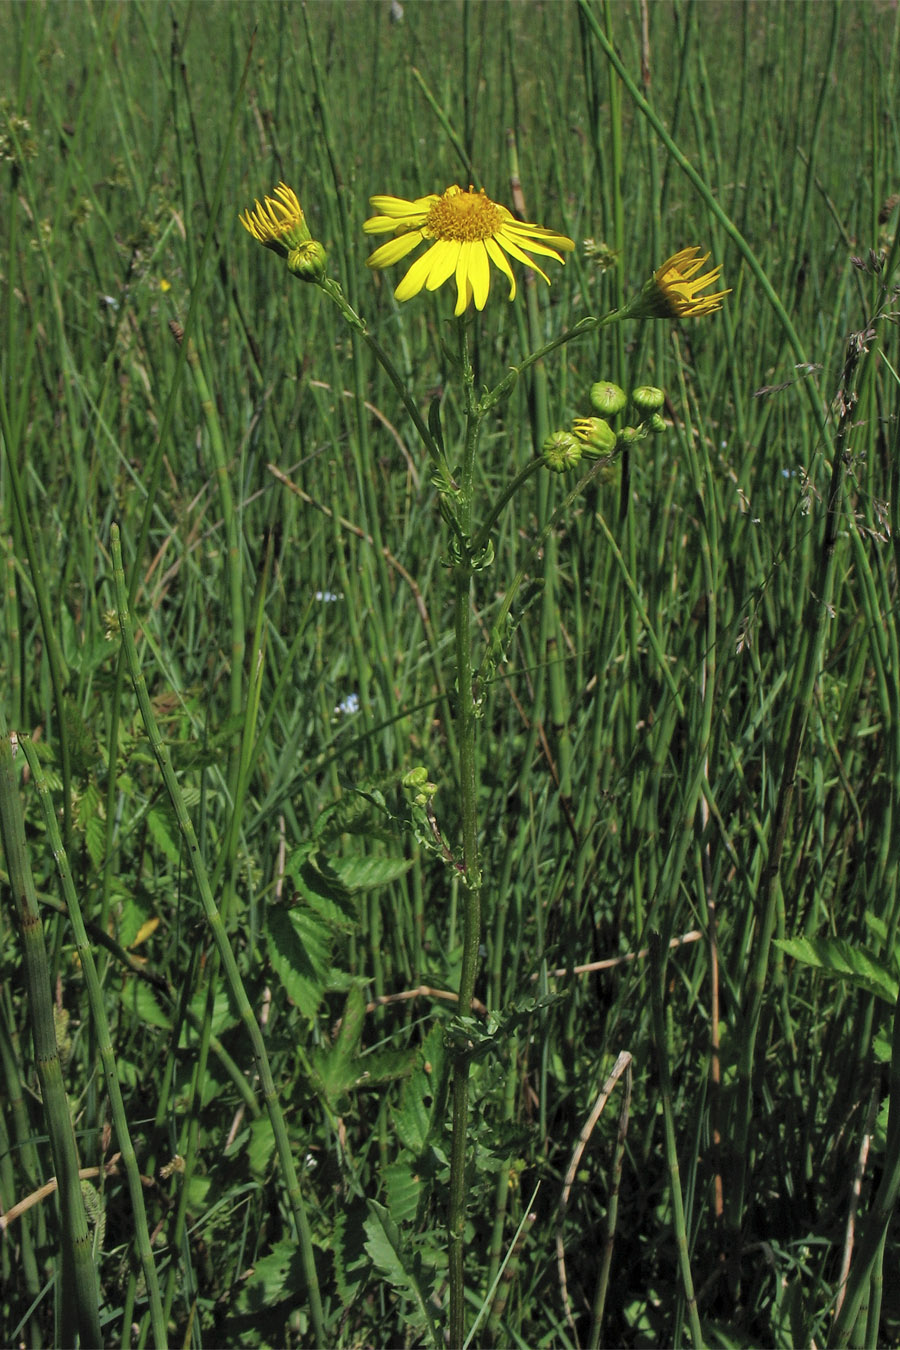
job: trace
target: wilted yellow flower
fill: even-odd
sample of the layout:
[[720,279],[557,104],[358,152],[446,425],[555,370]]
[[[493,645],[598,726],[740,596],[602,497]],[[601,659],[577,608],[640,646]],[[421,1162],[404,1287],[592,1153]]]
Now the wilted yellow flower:
[[434,290],[454,276],[457,288],[456,315],[461,315],[472,300],[478,310],[483,310],[489,293],[491,261],[509,279],[509,300],[516,298],[516,282],[507,255],[535,270],[549,285],[549,279],[529,254],[537,254],[564,263],[557,250],[573,250],[573,241],[543,227],[517,220],[509,210],[471,187],[467,192],[455,184],[442,193],[411,200],[376,195],[369,200],[377,214],[364,222],[363,229],[368,234],[393,234],[392,238],[375,249],[366,262],[370,268],[384,268],[399,262],[423,241],[432,241],[429,249],[413,263],[393,293],[400,302],[410,299],[423,289]]
[[246,210],[238,219],[257,241],[286,258],[292,253],[310,242],[312,237],[296,194],[282,181],[274,191],[274,197],[266,197],[263,205],[256,201],[254,211]]
[[682,250],[668,259],[655,272],[634,302],[626,307],[626,316],[641,318],[662,318],[699,317],[718,311],[730,289],[703,296],[698,294],[703,288],[718,281],[721,274],[721,266],[717,266],[705,274],[697,276],[709,258],[709,253],[699,256],[700,249],[695,246]]

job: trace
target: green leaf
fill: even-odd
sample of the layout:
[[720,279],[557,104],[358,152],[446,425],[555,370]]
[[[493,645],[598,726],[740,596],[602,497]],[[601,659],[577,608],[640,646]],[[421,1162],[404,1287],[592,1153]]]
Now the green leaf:
[[359,924],[358,904],[345,884],[330,865],[317,863],[307,858],[299,865],[295,865],[293,858],[286,870],[293,880],[302,901],[307,908],[327,921],[329,927],[348,933],[355,931]]
[[251,1122],[249,1128],[248,1162],[254,1176],[263,1177],[268,1174],[275,1154],[275,1142],[271,1121],[268,1115],[263,1115]]
[[321,919],[300,907],[275,906],[268,910],[266,922],[267,949],[271,963],[289,997],[309,1021],[313,1021],[327,983],[333,929]]
[[413,1166],[408,1158],[402,1157],[383,1168],[382,1178],[389,1211],[398,1224],[414,1223],[423,1187],[423,1181],[418,1169]]
[[177,826],[174,834],[171,826],[173,822],[171,814],[154,808],[148,811],[146,819],[149,831],[153,839],[169,862],[178,864],[181,854],[180,843],[177,837]]
[[349,990],[338,1034],[333,1045],[315,1049],[310,1056],[311,1079],[315,1090],[325,1098],[333,1111],[338,1112],[346,1105],[347,1094],[356,1088],[380,1086],[412,1072],[419,1054],[416,1050],[382,1052],[375,1054],[360,1054],[363,1023],[365,1015],[365,1000],[359,984]]
[[160,1006],[150,985],[143,980],[132,980],[129,987],[123,992],[122,1002],[136,1017],[142,1023],[169,1031],[172,1027],[171,1018]]
[[427,1327],[436,1348],[442,1344],[433,1309],[421,1286],[421,1258],[412,1256],[404,1250],[399,1229],[387,1208],[372,1200],[367,1200],[369,1215],[364,1225],[367,1238],[366,1249],[375,1264],[390,1284],[410,1300],[413,1307],[408,1319],[411,1326],[423,1330]]
[[412,859],[355,855],[336,861],[334,866],[343,883],[351,891],[371,891],[391,884],[407,873],[414,863]]
[[445,1054],[442,1028],[437,1024],[430,1032],[419,1053],[419,1063],[403,1087],[398,1105],[392,1114],[400,1143],[417,1158],[423,1153],[434,1134],[435,1114],[439,1108],[438,1085],[441,1080]]
[[350,1308],[365,1285],[371,1270],[371,1262],[365,1249],[364,1239],[365,1205],[355,1198],[339,1211],[331,1236],[336,1288],[344,1308]]
[[295,1303],[300,1302],[300,1292],[306,1288],[306,1283],[299,1246],[293,1241],[286,1240],[276,1243],[271,1252],[255,1262],[252,1272],[244,1283],[247,1307],[268,1310],[272,1305],[288,1299]]
[[893,1004],[898,1000],[898,982],[896,976],[887,963],[864,948],[841,939],[829,938],[801,939],[775,939],[775,945],[799,962],[845,980],[849,983]]
[[529,1022],[535,1014],[559,1001],[562,995],[551,994],[525,1000],[501,1010],[492,1011],[485,1020],[473,1016],[455,1017],[445,1029],[445,1044],[457,1054],[475,1061],[484,1057],[496,1049],[502,1049],[509,1034]]
[[431,401],[428,410],[428,427],[434,441],[443,456],[445,452],[442,433],[440,413],[440,397],[435,396]]

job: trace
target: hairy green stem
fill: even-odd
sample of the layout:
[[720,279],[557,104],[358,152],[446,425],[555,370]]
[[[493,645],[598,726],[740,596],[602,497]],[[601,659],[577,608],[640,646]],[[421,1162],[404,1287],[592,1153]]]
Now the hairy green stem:
[[[481,925],[481,881],[477,835],[477,809],[476,710],[474,694],[471,625],[471,565],[466,552],[453,568],[457,723],[464,876],[463,951],[459,993],[459,1016],[466,1017],[470,1011],[477,972]],[[450,1348],[456,1350],[464,1343],[465,1166],[468,1119],[468,1056],[459,1052],[452,1067],[452,1133],[448,1217],[450,1308]],[[465,392],[466,433],[459,485],[458,525],[466,541],[472,529],[475,456],[483,413],[474,396],[474,380],[466,339],[466,319],[459,321],[460,350]]]

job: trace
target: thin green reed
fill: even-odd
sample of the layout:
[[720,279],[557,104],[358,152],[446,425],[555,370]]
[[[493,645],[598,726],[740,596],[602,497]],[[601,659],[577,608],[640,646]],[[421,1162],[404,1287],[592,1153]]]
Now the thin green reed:
[[668,1168],[674,1232],[679,1266],[693,1345],[699,1347],[704,1344],[693,1281],[678,1158],[672,1095],[671,1066],[673,1046],[671,1005],[665,1006],[664,994],[667,947],[657,931],[650,934],[651,992],[653,1031],[660,1085],[660,1098],[663,1110],[665,1150]]
[[57,1273],[57,1344],[99,1346],[102,1342],[99,1319],[99,1289],[92,1254],[92,1241],[81,1191],[78,1155],[71,1112],[67,1098],[56,1036],[48,959],[25,833],[24,817],[14,762],[13,741],[0,708],[0,837],[8,871],[12,923],[21,939],[36,1071],[57,1184],[60,1224],[58,1239],[60,1264]]
[[164,1349],[168,1343],[153,1254],[150,1243],[140,1172],[118,1079],[115,1054],[102,989],[67,856],[59,833],[55,811],[43,770],[32,739],[24,735],[18,742],[29,765],[43,811],[48,840],[52,848],[75,941],[75,948],[83,975],[92,1020],[110,1102],[115,1132],[125,1171],[134,1218],[135,1241],[143,1270],[149,1302],[153,1344]]
[[167,748],[159,733],[134,641],[124,574],[118,525],[110,530],[116,590],[116,602],[124,654],[147,733],[179,825],[205,917],[225,974],[225,978],[251,1045],[273,1131],[277,1151],[292,1216],[300,1246],[313,1328],[318,1340],[324,1344],[324,1324],[310,1228],[299,1180],[261,1029],[248,999],[232,948],[210,887],[208,873]]
[[[893,1009],[889,1093],[889,1113],[885,1151],[884,1170],[863,1225],[843,1294],[843,1300],[830,1331],[828,1345],[833,1348],[861,1344],[875,1346],[878,1339],[885,1245],[900,1189],[900,998]],[[887,807],[891,846],[884,860],[885,872],[882,883],[885,895],[878,905],[888,922],[887,952],[893,949],[900,912],[898,897],[898,874],[900,847],[897,842],[898,784],[900,780],[900,709],[895,675],[883,685],[882,717],[890,733],[887,761],[890,789]],[[896,562],[900,527],[900,415],[900,378],[895,370],[894,435],[889,449],[891,502],[891,538]],[[893,602],[882,607],[876,598],[869,615],[875,644],[883,642],[882,625],[886,621],[892,672],[898,670],[898,644]],[[851,537],[857,541],[858,531],[853,529]],[[867,1299],[872,1298],[872,1307],[866,1310]],[[853,385],[848,378],[844,389]]]
[[[7,1107],[4,1156],[2,1160],[2,1182],[5,1198],[17,1193],[12,1161],[14,1151],[20,1161],[20,1174],[35,1186],[43,1171],[33,1129],[26,1105],[26,1090],[20,1070],[21,1050],[20,1037],[8,1029],[15,1026],[9,990],[4,989],[2,999],[2,1015],[0,1019],[0,1063]],[[38,1313],[42,1284],[42,1274],[38,1266],[37,1253],[49,1246],[45,1208],[42,1204],[34,1211],[20,1215],[18,1234],[26,1293],[30,1303],[30,1314],[27,1318],[29,1342],[36,1350],[42,1343]],[[6,1243],[5,1263],[12,1261],[11,1244]],[[21,1334],[21,1326],[12,1329],[12,1334]],[[9,1264],[4,1264],[4,1276],[9,1272]],[[13,1126],[11,1136],[8,1130],[9,1123]]]
[[[72,826],[71,791],[72,773],[68,726],[64,708],[64,693],[68,675],[61,650],[46,573],[45,564],[32,523],[22,471],[25,462],[27,414],[30,396],[31,367],[36,344],[33,324],[24,343],[25,357],[19,385],[21,391],[17,407],[12,401],[14,385],[4,380],[0,389],[0,431],[5,446],[10,488],[14,506],[12,526],[17,555],[27,558],[45,644],[55,707],[55,728],[59,742],[64,791],[64,837],[70,841]],[[5,116],[6,131],[16,153],[15,172],[21,172],[28,185],[26,158],[15,123],[7,109]],[[18,257],[18,209],[8,210],[7,258],[12,260]],[[8,298],[6,324],[10,354],[17,350],[12,303],[14,285],[6,286]],[[57,298],[55,310],[58,314],[58,291],[50,268],[48,272]],[[35,201],[35,193],[29,184],[28,196]]]

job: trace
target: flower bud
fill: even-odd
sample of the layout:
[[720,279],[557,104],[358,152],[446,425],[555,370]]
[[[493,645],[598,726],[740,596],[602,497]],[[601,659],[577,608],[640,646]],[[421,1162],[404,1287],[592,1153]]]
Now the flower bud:
[[594,384],[591,389],[591,403],[595,411],[606,417],[615,415],[625,407],[628,401],[625,392],[617,385],[608,381],[601,381]]
[[315,240],[311,240],[290,251],[287,260],[287,267],[292,274],[305,281],[317,281],[323,277],[326,271],[327,257],[326,251],[321,243]]
[[664,392],[658,388],[650,386],[642,386],[632,389],[631,398],[632,405],[640,412],[657,412],[663,407],[665,398]]
[[437,784],[428,781],[427,769],[423,766],[417,766],[406,774],[401,781],[404,792],[411,804],[420,807],[425,807],[437,791]]
[[617,439],[615,433],[605,420],[599,417],[576,419],[573,424],[573,432],[582,445],[583,452],[591,457],[612,453],[615,448]]
[[247,210],[239,216],[241,223],[256,240],[285,258],[289,258],[292,251],[300,249],[311,240],[311,234],[295,191],[282,182],[274,191],[274,197],[266,197],[262,206],[257,199],[254,211]]
[[618,439],[620,443],[627,447],[637,442],[643,437],[640,430],[631,426],[628,426],[620,431],[618,435]]
[[652,433],[661,433],[667,430],[667,426],[663,417],[658,413],[653,413],[646,423]]
[[566,431],[558,430],[546,437],[542,447],[542,456],[545,467],[556,473],[564,473],[578,465],[582,455],[582,447],[574,435]]

